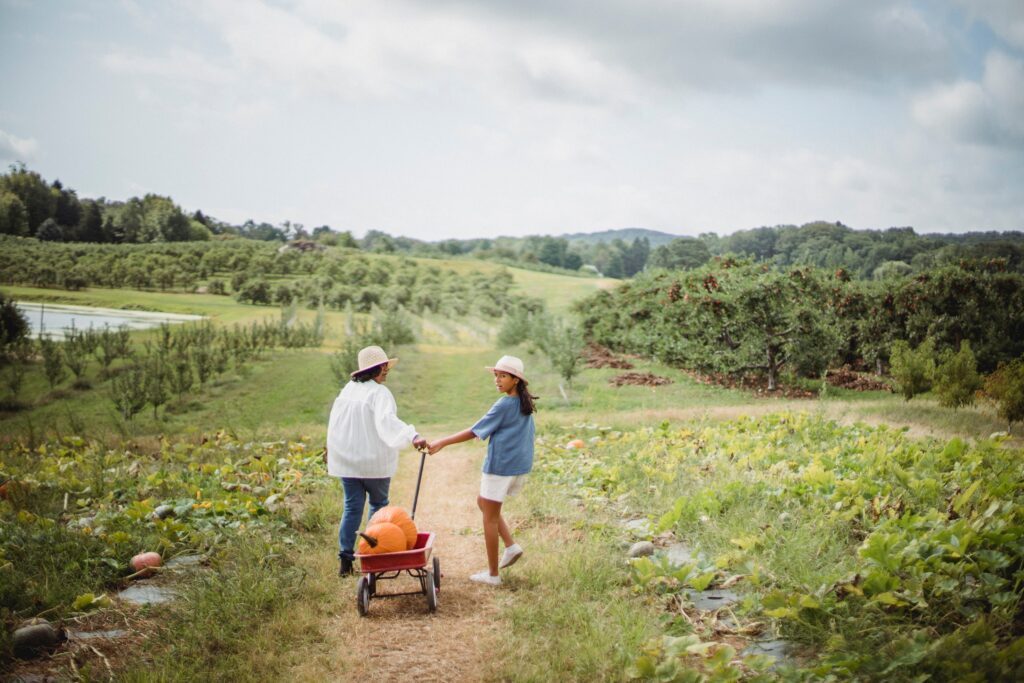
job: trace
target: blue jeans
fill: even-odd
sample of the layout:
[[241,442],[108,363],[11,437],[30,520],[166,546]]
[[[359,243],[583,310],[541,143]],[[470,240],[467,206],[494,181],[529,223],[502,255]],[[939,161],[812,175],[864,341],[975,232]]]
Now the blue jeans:
[[390,478],[356,478],[342,477],[341,480],[345,494],[344,509],[339,528],[339,558],[353,559],[357,532],[362,521],[367,495],[370,503],[369,516],[371,517],[380,509],[388,505],[389,497]]

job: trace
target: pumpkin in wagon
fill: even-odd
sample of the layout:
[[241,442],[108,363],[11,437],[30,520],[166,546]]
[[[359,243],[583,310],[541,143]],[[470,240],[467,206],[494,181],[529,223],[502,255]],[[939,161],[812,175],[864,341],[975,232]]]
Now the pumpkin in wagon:
[[358,545],[358,554],[377,554],[397,552],[406,550],[406,537],[401,528],[391,522],[378,522],[369,525],[365,532],[359,532],[360,539]]
[[416,543],[418,532],[416,525],[406,510],[402,507],[389,505],[382,508],[375,513],[368,522],[371,524],[386,522],[391,523],[397,526],[403,531],[406,541],[406,547],[402,549],[413,549]]

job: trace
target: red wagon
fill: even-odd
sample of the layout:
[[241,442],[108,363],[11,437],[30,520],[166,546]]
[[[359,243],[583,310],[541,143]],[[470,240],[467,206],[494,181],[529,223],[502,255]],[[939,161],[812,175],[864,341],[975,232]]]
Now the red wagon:
[[[435,535],[431,532],[419,532],[414,547],[408,550],[390,553],[368,554],[356,554],[362,575],[357,583],[357,608],[361,616],[367,616],[371,599],[396,597],[408,595],[425,595],[429,612],[436,611],[441,582],[440,560],[436,557],[432,557],[433,545]],[[403,572],[417,579],[421,588],[416,591],[378,593],[378,585],[380,581],[398,578]],[[411,516],[414,520],[425,459],[427,452],[421,451],[421,460]]]

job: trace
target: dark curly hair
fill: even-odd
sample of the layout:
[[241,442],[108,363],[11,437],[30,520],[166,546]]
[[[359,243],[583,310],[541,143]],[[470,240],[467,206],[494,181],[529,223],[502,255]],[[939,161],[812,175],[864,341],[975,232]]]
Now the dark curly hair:
[[386,364],[385,362],[352,375],[352,381],[360,383],[364,383],[378,377],[381,373]]

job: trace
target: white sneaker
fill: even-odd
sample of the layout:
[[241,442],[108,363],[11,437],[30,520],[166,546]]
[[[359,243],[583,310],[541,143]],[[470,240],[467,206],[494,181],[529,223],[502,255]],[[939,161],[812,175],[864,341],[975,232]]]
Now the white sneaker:
[[499,569],[505,568],[511,566],[523,556],[523,549],[516,543],[506,548],[499,563]]
[[493,586],[497,586],[501,584],[501,576],[490,576],[488,569],[474,574],[469,577],[471,581],[485,584]]

